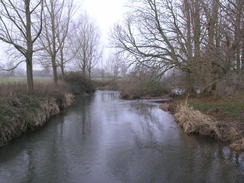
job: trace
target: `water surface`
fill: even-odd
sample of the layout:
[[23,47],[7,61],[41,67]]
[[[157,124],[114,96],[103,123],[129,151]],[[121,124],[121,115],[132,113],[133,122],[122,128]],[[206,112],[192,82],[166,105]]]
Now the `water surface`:
[[0,183],[16,183],[20,182],[27,183],[91,183],[157,183],[206,182],[221,183],[244,182],[244,156],[237,156],[229,151],[227,147],[207,139],[186,136],[178,127],[175,122],[171,114],[161,111],[158,107],[159,104],[148,101],[126,101],[120,100],[118,92],[98,91],[92,96],[79,98],[76,104],[66,111],[52,119],[44,128],[23,137],[0,149]]

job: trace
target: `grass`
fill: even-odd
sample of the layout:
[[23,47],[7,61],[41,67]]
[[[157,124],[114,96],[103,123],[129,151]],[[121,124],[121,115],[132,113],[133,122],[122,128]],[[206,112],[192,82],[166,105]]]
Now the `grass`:
[[[65,93],[79,94],[84,93],[90,93],[94,92],[94,89],[92,81],[88,78],[84,77],[81,73],[75,72],[69,72],[71,73],[66,73],[65,77],[63,81],[59,81],[57,86],[56,86],[51,78],[45,77],[38,77],[34,78],[34,88],[31,94],[37,96],[51,96],[49,97],[55,96],[55,98],[59,98],[56,96],[61,96]],[[8,97],[15,96],[19,94],[28,94],[27,90],[26,79],[24,78],[12,77],[14,78],[0,78],[0,97]]]
[[[237,120],[243,123],[244,123],[244,93],[239,93],[238,95],[234,96],[231,97],[233,98],[226,98],[218,99],[210,97],[202,97],[196,98],[198,97],[190,98],[188,100],[188,104],[195,109],[207,114],[213,115],[218,118],[221,119],[230,119]],[[178,101],[183,101],[183,98]]]
[[[53,82],[54,81],[49,80],[43,81],[38,80],[40,81],[35,81],[34,85],[34,89],[32,93],[30,94],[37,96],[54,96],[62,94],[66,92],[69,92],[69,88],[67,83],[63,82],[59,82],[58,86],[55,86]],[[27,94],[27,86],[25,82],[7,82],[3,83],[0,83],[0,98],[3,97],[11,97],[15,96],[19,94]]]
[[[26,78],[24,77],[0,77],[0,84],[3,83],[13,83],[26,82]],[[34,81],[48,81],[52,80],[52,78],[46,77],[34,77]]]
[[243,102],[239,102],[231,101],[229,102],[226,101],[222,102],[209,103],[195,102],[189,102],[190,106],[194,107],[193,108],[201,111],[207,113],[212,111],[218,113],[222,113],[223,115],[235,118],[239,118],[241,113],[244,113],[244,104]]

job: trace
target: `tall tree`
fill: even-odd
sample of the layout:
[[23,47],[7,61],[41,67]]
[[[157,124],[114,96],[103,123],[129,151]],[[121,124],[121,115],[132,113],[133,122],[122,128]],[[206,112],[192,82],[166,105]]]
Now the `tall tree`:
[[53,77],[55,84],[58,84],[58,68],[60,65],[61,69],[63,75],[64,73],[64,48],[69,29],[72,16],[73,12],[73,1],[65,0],[44,0],[44,8],[43,31],[40,38],[40,44],[43,50],[42,55],[46,58],[42,64],[47,65],[51,65],[53,73]]
[[[21,1],[15,0],[0,0],[0,40],[11,45],[19,52],[24,56],[26,65],[27,79],[27,88],[30,93],[33,89],[33,54],[36,50],[34,49],[34,45],[40,35],[42,30],[43,14],[43,0],[36,1],[26,0]],[[16,64],[15,69],[23,60]]]
[[243,57],[241,57],[243,31],[242,27],[243,23],[243,1],[239,0],[186,0],[182,1],[166,0],[143,0],[137,2],[129,16],[123,25],[118,25],[115,27],[113,37],[115,41],[115,46],[119,51],[127,54],[129,65],[135,66],[139,65],[157,70],[161,70],[161,75],[173,68],[180,70],[186,73],[187,87],[188,91],[192,90],[196,87],[210,94],[217,88],[217,83],[227,79],[227,75],[241,69]]
[[97,28],[93,22],[91,22],[87,16],[81,16],[80,21],[76,26],[73,36],[73,48],[76,52],[75,57],[77,67],[78,67],[84,76],[92,77],[91,76],[91,72],[93,67],[95,66],[102,55],[102,50],[100,47],[99,40],[100,42],[100,36]]

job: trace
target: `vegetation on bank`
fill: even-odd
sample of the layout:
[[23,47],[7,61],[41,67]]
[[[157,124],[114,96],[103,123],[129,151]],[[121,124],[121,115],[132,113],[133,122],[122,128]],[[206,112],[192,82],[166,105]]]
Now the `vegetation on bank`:
[[110,79],[104,80],[100,80],[97,79],[93,80],[93,83],[96,88],[96,89],[101,90],[112,90],[114,91],[117,90],[115,91],[119,90],[118,85],[118,80]]
[[[50,96],[57,97],[58,95],[62,95],[65,93],[81,94],[84,93],[91,93],[95,91],[95,87],[91,79],[88,78],[83,76],[82,73],[78,72],[68,72],[70,73],[66,73],[64,79],[59,81],[57,85],[53,83],[53,81],[49,79],[41,80],[36,80],[32,93],[28,93],[33,96]],[[0,83],[0,97],[13,96],[20,94],[27,94],[28,92],[25,81],[17,82],[14,81],[10,82],[4,82]]]
[[129,76],[125,79],[122,80],[118,82],[118,87],[121,92],[121,97],[124,99],[134,99],[145,98],[158,97],[169,94],[169,90],[165,85],[165,83],[157,79],[152,78],[147,75],[143,74],[139,74],[141,75],[133,75]]
[[244,151],[244,137],[241,133],[240,129],[235,125],[231,123],[229,123],[225,121],[220,121],[213,117],[205,114],[188,106],[187,104],[178,104],[176,108],[175,118],[180,127],[182,128],[185,133],[190,135],[194,134],[198,135],[211,137],[221,141],[226,142],[231,144],[230,147],[235,151]]
[[74,102],[74,95],[94,92],[94,89],[92,81],[84,77],[79,73],[68,73],[63,81],[56,85],[49,81],[40,81],[35,83],[33,91],[30,94],[28,91],[25,83],[23,82],[4,83],[0,84],[0,146],[4,145],[13,139],[19,136],[27,131],[35,129],[41,126],[45,125],[50,118],[69,106]]
[[30,130],[33,130],[46,124],[51,117],[59,113],[60,111],[69,106],[73,103],[73,94],[65,93],[64,95],[56,97],[52,96],[41,96],[22,94],[18,94],[14,96],[2,97],[0,99],[0,147],[6,144],[13,139],[17,137]]
[[[243,120],[244,114],[244,101],[222,100],[211,101],[207,101],[195,99],[194,98],[189,100],[189,105],[193,107],[195,109],[203,112],[209,114],[214,115],[220,118],[232,118],[235,120]],[[241,122],[244,123],[244,121]]]
[[[227,96],[223,98],[218,97],[218,98],[211,96],[207,96],[189,97],[187,100],[187,104],[188,102],[189,106],[206,114],[214,116],[216,119],[224,121],[229,121],[229,123],[234,123],[232,122],[239,123],[240,125],[240,129],[244,130],[244,94],[243,92],[239,92],[235,95]],[[181,103],[185,101],[185,97],[176,97],[175,99],[176,103]]]
[[241,92],[237,95],[233,95],[225,98],[216,98],[211,96],[205,97],[201,96],[187,97],[183,96],[174,98],[173,103],[163,104],[159,107],[163,110],[173,112],[175,116],[177,122],[186,134],[193,135],[198,135],[211,137],[221,141],[226,142],[230,144],[230,148],[235,151],[240,152],[244,151],[244,100],[244,96]]

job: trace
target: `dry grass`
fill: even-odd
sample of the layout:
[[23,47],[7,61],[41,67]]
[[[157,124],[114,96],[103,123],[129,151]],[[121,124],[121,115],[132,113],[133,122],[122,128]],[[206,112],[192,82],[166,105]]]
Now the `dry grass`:
[[[91,80],[84,77],[79,73],[75,72],[69,72],[71,73],[66,73],[64,81],[59,81],[57,86],[54,84],[52,80],[45,78],[47,79],[35,79],[34,84],[34,90],[31,94],[31,95],[40,96],[53,96],[55,97],[68,92],[75,94],[88,93],[94,92],[94,88]],[[19,81],[4,82],[0,82],[0,97],[8,97],[15,96],[19,94],[27,94],[27,85],[25,80],[17,80]]]
[[177,106],[176,116],[179,120],[184,122],[190,120],[188,121],[193,121],[195,123],[203,123],[201,122],[208,123],[213,123],[213,121],[209,116],[204,114],[197,110],[195,110],[191,107],[187,106],[189,105],[183,104],[181,104]]
[[[240,93],[237,95],[235,95],[224,98],[217,98],[209,96],[210,97],[192,97],[188,99],[188,102],[189,106],[206,114],[211,115],[212,115],[219,120],[239,121],[239,122],[244,124],[244,93]],[[181,103],[185,101],[185,99],[181,98],[176,98],[176,103]]]
[[204,114],[197,110],[195,110],[187,105],[183,104],[181,104],[177,106],[177,109],[175,115],[176,119],[179,124],[184,130],[187,134],[199,133],[199,131],[200,125],[205,124],[211,126],[216,122],[208,116]]
[[197,110],[195,110],[187,105],[186,105],[181,104],[177,106],[176,114],[175,115],[176,119],[179,124],[183,129],[185,133],[190,134],[198,134],[204,136],[209,136],[215,138],[219,140],[228,142],[232,142],[241,138],[241,136],[240,132],[236,127],[234,124],[226,123],[222,121],[218,121],[214,118],[209,116],[209,115],[204,114]]
[[[64,82],[59,82],[58,86],[55,86],[53,82],[51,81],[39,81],[34,83],[34,90],[32,94],[38,96],[51,96],[55,95],[59,93],[64,93],[68,91],[68,89],[67,84],[63,83]],[[26,94],[27,92],[27,86],[25,82],[14,82],[12,83],[1,83],[0,86],[0,97],[8,97],[15,96],[19,94]]]
[[242,134],[240,129],[234,123],[230,123],[225,121],[219,121],[214,118],[202,113],[199,111],[192,108],[185,104],[179,104],[176,111],[175,116],[177,121],[179,125],[183,129],[186,134],[197,134],[199,135],[211,137],[224,142],[229,142],[230,144],[230,148],[235,151],[240,152],[244,151],[244,138]]

